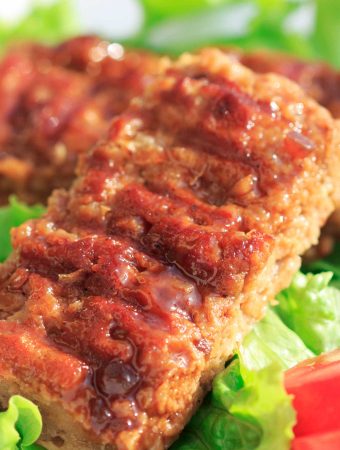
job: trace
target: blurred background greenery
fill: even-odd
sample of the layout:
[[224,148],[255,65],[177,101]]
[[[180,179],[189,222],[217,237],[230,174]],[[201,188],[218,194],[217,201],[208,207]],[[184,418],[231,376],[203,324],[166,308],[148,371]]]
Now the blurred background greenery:
[[[98,0],[39,0],[12,0],[25,5],[26,14],[17,21],[3,19],[0,23],[0,42],[3,46],[14,39],[34,39],[52,42],[79,32],[98,31],[106,38],[122,41],[135,47],[140,47],[173,54],[210,44],[219,45],[235,45],[246,49],[261,48],[270,48],[290,53],[306,59],[322,59],[340,68],[340,0],[334,0],[138,0]],[[10,7],[7,1],[0,9],[8,12]],[[33,10],[28,12],[27,2]]]

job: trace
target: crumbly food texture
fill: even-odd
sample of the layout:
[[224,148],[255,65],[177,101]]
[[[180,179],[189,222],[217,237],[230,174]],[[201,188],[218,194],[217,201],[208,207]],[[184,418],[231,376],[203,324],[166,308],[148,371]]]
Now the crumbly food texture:
[[[334,118],[340,119],[340,72],[323,61],[305,61],[289,55],[266,50],[247,52],[243,52],[237,49],[228,49],[227,52],[249,68],[257,73],[267,73],[271,72],[280,74],[296,82],[306,93],[320,104],[328,109]],[[337,201],[336,211],[332,214],[324,228],[318,245],[310,248],[304,256],[306,260],[312,260],[322,258],[331,252],[336,241],[340,236],[340,203]]]
[[185,54],[149,85],[143,97],[134,100],[126,112],[114,119],[107,136],[80,160],[77,178],[69,191],[57,190],[50,199],[47,214],[41,219],[30,221],[13,231],[14,253],[0,269],[0,391],[4,403],[11,391],[17,391],[35,400],[45,413],[45,427],[42,442],[54,450],[52,429],[60,430],[59,443],[65,449],[84,448],[79,444],[87,440],[91,449],[108,448],[120,450],[160,450],[168,447],[178,435],[200,403],[212,380],[254,322],[262,318],[268,304],[279,290],[288,285],[300,262],[299,255],[317,241],[320,228],[332,211],[338,194],[336,179],[339,168],[339,141],[335,123],[327,112],[304,94],[294,83],[273,74],[257,75],[216,49],[206,49],[196,55]]
[[54,188],[68,188],[74,179],[76,165],[79,154],[88,151],[107,130],[113,117],[127,107],[131,98],[142,93],[153,74],[160,72],[167,63],[167,59],[141,51],[126,50],[117,43],[110,43],[93,36],[81,36],[67,41],[55,47],[47,47],[37,44],[18,45],[10,50],[0,63],[0,204],[6,204],[9,195],[14,193],[27,203],[45,202]]
[[237,60],[257,73],[268,73],[270,72],[277,73],[294,81],[301,86],[306,93],[320,104],[328,109],[334,118],[340,118],[340,75],[338,71],[326,63],[319,61],[307,61],[299,59],[293,56],[276,52],[265,50],[247,52],[243,52],[237,49],[230,49],[226,51],[238,59]]

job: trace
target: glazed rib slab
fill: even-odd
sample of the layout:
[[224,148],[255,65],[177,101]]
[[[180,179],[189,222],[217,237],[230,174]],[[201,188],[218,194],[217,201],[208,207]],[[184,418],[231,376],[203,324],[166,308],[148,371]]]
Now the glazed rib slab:
[[237,49],[229,49],[228,54],[235,56],[237,60],[257,73],[266,73],[273,72],[284,76],[294,81],[301,86],[306,93],[331,112],[332,116],[336,118],[340,118],[340,75],[338,71],[326,63],[319,61],[305,61],[289,55],[267,50],[262,50],[247,52],[243,52]]
[[0,204],[7,204],[8,196],[14,193],[28,203],[45,202],[54,188],[69,187],[75,176],[75,169],[78,155],[87,150],[107,131],[113,116],[123,111],[127,106],[131,98],[142,93],[152,74],[161,70],[167,59],[144,52],[131,50],[127,51],[118,43],[109,43],[95,37],[85,36],[69,40],[56,47],[46,47],[37,44],[19,45],[9,51],[0,64]]
[[78,449],[159,450],[167,448],[178,435],[199,404],[211,381],[253,323],[264,315],[267,304],[279,290],[288,285],[300,262],[299,255],[317,241],[319,229],[332,211],[338,194],[335,180],[339,169],[339,148],[338,131],[329,113],[309,98],[292,82],[272,74],[256,75],[218,50],[207,49],[196,55],[185,54],[149,86],[144,96],[133,101],[127,111],[114,119],[108,135],[80,160],[77,178],[69,191],[56,191],[51,198],[47,214],[43,218],[26,223],[12,232],[14,252],[0,270],[0,390],[4,405],[12,392],[21,393],[36,401],[43,411],[45,427],[42,442],[50,449]]
[[[284,76],[298,83],[308,95],[315,99],[320,104],[328,109],[334,118],[340,119],[340,73],[325,62],[315,61],[304,61],[289,55],[266,50],[262,50],[249,52],[245,52],[235,49],[229,49],[228,53],[255,72],[260,73],[274,72]],[[340,239],[340,204],[336,204],[336,209],[323,229],[322,235],[317,247],[310,249],[305,256],[306,259],[310,258],[315,259],[324,257],[332,250],[334,243],[334,238]]]

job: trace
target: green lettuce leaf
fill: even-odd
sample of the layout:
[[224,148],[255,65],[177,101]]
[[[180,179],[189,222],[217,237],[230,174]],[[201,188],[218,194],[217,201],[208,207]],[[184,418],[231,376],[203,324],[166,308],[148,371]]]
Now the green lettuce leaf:
[[10,232],[11,228],[18,226],[24,222],[29,219],[34,218],[40,217],[43,213],[44,209],[41,205],[29,206],[25,204],[20,202],[12,195],[9,200],[9,205],[4,207],[0,208],[0,243],[1,241],[0,250],[0,262],[5,260],[5,258],[11,253]]
[[280,318],[275,314],[273,310],[269,309],[264,319],[260,322],[256,324],[252,332],[245,337],[240,347],[240,354],[245,365],[250,369],[255,371],[263,369],[274,362],[284,370],[294,366],[305,359],[315,356],[313,352],[309,350],[299,336],[284,324]]
[[242,415],[256,419],[261,427],[263,434],[258,450],[289,449],[291,440],[294,437],[292,429],[296,422],[296,417],[294,409],[291,403],[291,397],[287,395],[283,383],[283,373],[281,367],[275,363],[269,365],[262,369],[255,371],[248,368],[242,358],[242,352],[240,352],[240,371],[244,382],[245,388],[241,391],[237,401],[234,402],[230,409],[231,413],[237,416]]
[[245,389],[244,382],[240,370],[240,361],[236,358],[229,365],[215,380],[213,387],[212,394],[208,396],[205,402],[192,419],[173,447],[173,450],[202,450],[200,449],[218,450],[222,449],[231,450],[237,449],[244,450],[248,450],[257,448],[261,441],[263,433],[260,424],[253,418],[246,414],[232,414],[230,409],[233,404],[237,409],[238,401]]
[[303,7],[313,7],[313,1],[305,0],[292,0],[288,2],[284,0],[198,0],[165,2],[161,0],[139,0],[145,14],[142,29],[129,41],[133,46],[148,48],[164,52],[177,53],[206,45],[234,45],[249,49],[264,47],[290,52],[303,57],[308,58],[316,56],[315,46],[311,44],[309,35],[299,29],[297,31],[290,28],[287,24],[294,16],[301,13]]
[[79,30],[75,17],[74,11],[71,0],[58,0],[51,4],[46,4],[36,0],[29,14],[18,22],[13,24],[2,21],[0,23],[0,51],[9,43],[16,41],[30,40],[31,41],[41,41],[45,43],[50,43],[57,42],[65,38],[76,34]]
[[158,0],[140,0],[144,8],[144,18],[148,25],[167,20],[174,17],[178,17],[191,14],[197,11],[208,8],[212,8],[225,3],[230,3],[230,0],[185,0],[187,1],[179,0],[173,0],[170,2],[166,2]]
[[332,277],[332,272],[324,272],[317,275],[297,273],[290,286],[278,295],[279,304],[275,309],[285,324],[299,336],[310,350],[317,354],[330,351],[340,347],[340,291],[334,287],[330,287],[329,283]]
[[291,405],[291,399],[286,393],[283,386],[283,374],[280,366],[274,363],[256,371],[249,370],[241,357],[234,359],[222,373],[215,378],[212,393],[201,407],[172,448],[176,450],[251,450],[255,449],[266,450],[288,450],[293,435],[292,428],[295,423],[295,412]]
[[335,287],[340,288],[340,242],[337,242],[332,252],[324,258],[319,260],[314,261],[304,265],[302,268],[303,272],[306,273],[312,272],[313,273],[328,272],[332,272],[333,276],[329,284]]
[[15,427],[16,422],[18,417],[18,412],[16,408],[10,405],[7,411],[0,413],[0,448],[4,450],[14,450],[18,448],[16,444],[20,441],[20,436],[18,432]]
[[[312,58],[323,59],[336,66],[340,67],[340,46],[334,44],[340,40],[340,10],[337,0],[192,0],[185,1],[177,0],[166,2],[162,0],[140,0],[144,15],[143,25],[137,34],[128,41],[134,46],[148,48],[164,52],[177,53],[206,45],[233,45],[248,49],[267,48],[290,53],[302,58]],[[306,26],[300,26],[301,18],[305,18]]]
[[253,330],[245,339],[239,349],[238,355],[214,381],[212,392],[203,405],[192,419],[172,449],[179,450],[226,450],[250,450],[254,449],[267,450],[283,450],[288,449],[293,435],[292,429],[295,422],[295,413],[291,403],[291,399],[285,391],[283,384],[283,370],[288,368],[313,355],[300,338],[284,324],[281,319],[270,309],[265,318],[255,326]]
[[170,449],[175,450],[249,450],[257,448],[261,441],[262,437],[262,431],[260,425],[247,419],[230,414],[225,408],[215,406],[210,395],[198,411],[175,443]]
[[340,68],[340,47],[338,43],[340,39],[340,15],[339,0],[316,0],[315,29],[313,37],[313,44],[321,56],[336,66]]
[[44,448],[34,443],[38,440],[42,430],[42,419],[38,407],[28,400],[18,395],[15,395],[10,398],[7,410],[0,413],[0,446],[1,450],[35,450],[42,449]]

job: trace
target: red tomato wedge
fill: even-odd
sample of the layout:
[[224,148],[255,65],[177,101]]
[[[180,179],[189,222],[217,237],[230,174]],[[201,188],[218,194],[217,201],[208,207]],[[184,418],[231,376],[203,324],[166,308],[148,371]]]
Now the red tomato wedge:
[[291,450],[340,450],[340,430],[335,432],[306,436],[295,438],[292,444]]
[[[308,450],[306,449],[330,450],[335,449],[340,450],[340,349],[321,356],[315,358],[309,359],[290,369],[285,374],[285,386],[288,393],[294,395],[293,405],[297,413],[297,424],[294,429],[296,438],[293,445],[294,450]],[[322,444],[322,440],[328,439],[327,446]],[[306,440],[301,438],[306,436]]]

